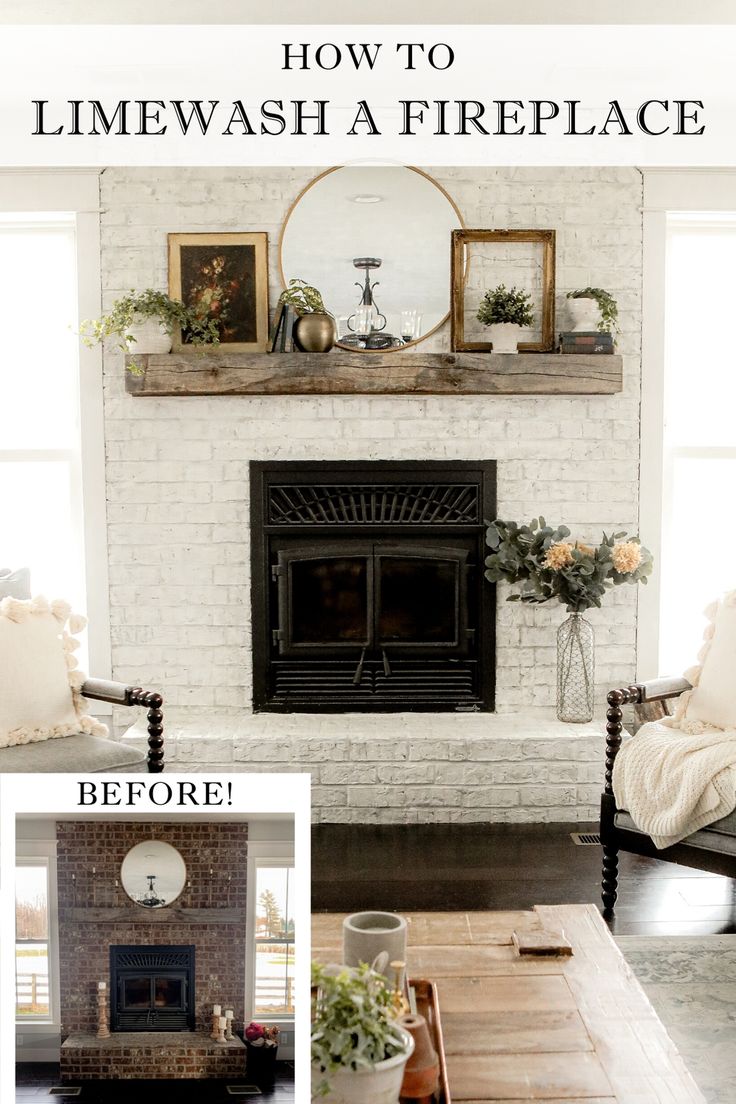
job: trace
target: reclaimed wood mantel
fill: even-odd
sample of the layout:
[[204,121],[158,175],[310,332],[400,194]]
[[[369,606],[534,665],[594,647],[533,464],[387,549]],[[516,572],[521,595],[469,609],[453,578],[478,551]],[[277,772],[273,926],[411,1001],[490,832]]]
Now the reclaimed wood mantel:
[[217,924],[240,924],[243,919],[243,913],[237,909],[227,908],[191,908],[172,906],[159,909],[143,909],[129,905],[113,907],[74,907],[70,909],[61,910],[60,916],[63,921],[71,921],[77,923],[150,923]]
[[230,354],[223,351],[202,355],[192,352],[161,355],[145,354],[126,358],[126,391],[135,396],[236,395],[341,395],[367,394],[434,395],[488,395],[499,394],[580,395],[611,394],[622,391],[622,358],[618,355],[504,354],[482,353],[410,353],[400,349],[377,353],[353,353],[337,349],[325,354],[295,353]]

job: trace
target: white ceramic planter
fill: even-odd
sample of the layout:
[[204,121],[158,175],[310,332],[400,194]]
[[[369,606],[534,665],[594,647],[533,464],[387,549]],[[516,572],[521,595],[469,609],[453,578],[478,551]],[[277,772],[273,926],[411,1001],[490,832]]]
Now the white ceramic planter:
[[388,954],[388,961],[406,961],[407,931],[407,923],[404,917],[388,912],[367,911],[353,914],[343,920],[343,964],[355,968],[362,962],[371,965],[379,954],[384,951]]
[[597,301],[591,298],[572,298],[567,301],[567,305],[573,332],[586,331],[597,331],[601,318],[601,313]]
[[503,323],[499,324],[493,324],[487,327],[489,338],[492,344],[492,353],[514,354],[518,353],[518,343],[521,330],[521,327],[516,324],[510,323]]
[[399,1097],[406,1064],[414,1049],[414,1041],[410,1034],[397,1025],[396,1031],[405,1043],[405,1049],[402,1053],[378,1063],[374,1067],[356,1071],[341,1069],[328,1075],[330,1090],[326,1096],[316,1096],[316,1088],[325,1077],[318,1068],[312,1066],[312,1100],[323,1101],[327,1104],[397,1104]]
[[135,342],[127,342],[130,354],[165,354],[170,352],[172,347],[172,337],[157,319],[148,319],[138,324],[132,324],[129,328],[129,333],[135,338]]

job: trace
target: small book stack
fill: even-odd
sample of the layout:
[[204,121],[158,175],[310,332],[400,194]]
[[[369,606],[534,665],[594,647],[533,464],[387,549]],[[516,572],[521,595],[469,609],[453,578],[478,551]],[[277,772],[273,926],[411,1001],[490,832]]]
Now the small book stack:
[[614,354],[614,343],[613,334],[609,332],[591,331],[570,331],[560,333],[560,353],[567,354],[587,355],[592,354]]
[[270,335],[270,352],[289,352],[296,351],[293,335],[293,329],[298,317],[295,312],[289,305],[279,304],[273,323]]

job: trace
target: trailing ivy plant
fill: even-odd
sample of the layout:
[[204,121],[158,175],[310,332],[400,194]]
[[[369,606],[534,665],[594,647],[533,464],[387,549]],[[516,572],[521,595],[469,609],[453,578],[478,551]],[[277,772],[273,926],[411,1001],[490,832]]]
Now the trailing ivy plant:
[[324,967],[312,962],[312,988],[315,993],[312,1010],[311,1061],[324,1076],[317,1089],[318,1095],[326,1095],[330,1092],[329,1074],[341,1069],[354,1071],[370,1069],[379,1062],[404,1052],[405,1045],[396,1029],[391,993],[383,978],[365,963],[355,968]]
[[485,326],[508,323],[517,325],[521,327],[528,327],[534,325],[534,316],[531,306],[531,296],[525,292],[515,287],[508,289],[502,284],[493,289],[486,292],[477,313],[478,320]]
[[542,516],[520,526],[514,522],[497,519],[487,524],[486,542],[491,551],[485,562],[485,577],[492,582],[503,580],[512,584],[521,583],[519,591],[508,596],[507,600],[538,604],[556,600],[564,604],[568,612],[582,612],[591,607],[601,607],[603,597],[611,587],[627,583],[646,583],[653,567],[653,556],[640,542],[638,537],[629,537],[623,531],[603,536],[597,547],[570,538],[570,529],[563,525],[551,527]]
[[601,313],[601,319],[598,325],[599,332],[611,333],[617,331],[618,311],[617,301],[605,289],[587,287],[587,288],[575,290],[567,293],[567,299],[576,299],[583,298],[594,299],[597,303]]
[[[126,353],[131,352],[136,340],[131,328],[142,321],[156,319],[169,334],[179,327],[186,343],[194,346],[219,345],[219,325],[214,319],[203,319],[179,300],[173,299],[163,292],[150,288],[138,293],[133,289],[126,295],[114,302],[110,311],[95,320],[86,320],[81,323],[80,333],[85,344],[89,346],[102,342],[109,338],[115,338],[117,346]],[[133,362],[128,367],[132,375],[142,375],[141,367]]]
[[312,313],[327,313],[321,293],[313,286],[308,284],[302,279],[295,278],[289,280],[289,286],[280,294],[279,303],[291,306],[299,317]]

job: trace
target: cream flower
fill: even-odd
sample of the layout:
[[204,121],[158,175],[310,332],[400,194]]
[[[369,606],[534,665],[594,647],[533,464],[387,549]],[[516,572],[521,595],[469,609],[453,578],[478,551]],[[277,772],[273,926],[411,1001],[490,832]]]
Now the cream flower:
[[573,562],[573,545],[567,542],[559,541],[551,545],[546,552],[544,560],[544,566],[550,570],[557,571],[569,565]]
[[634,572],[639,566],[642,560],[640,545],[634,541],[627,541],[615,544],[612,550],[612,560],[614,568],[621,574],[626,574]]
[[583,543],[579,541],[576,541],[575,548],[582,554],[586,556],[595,556],[595,549],[593,546]]

